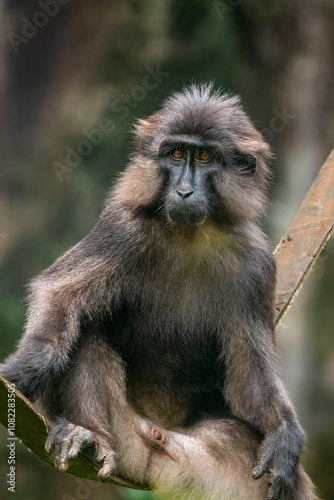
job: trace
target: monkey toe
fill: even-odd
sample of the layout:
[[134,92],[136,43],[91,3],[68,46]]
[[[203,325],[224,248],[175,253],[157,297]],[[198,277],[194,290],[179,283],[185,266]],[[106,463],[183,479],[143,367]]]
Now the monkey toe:
[[70,446],[70,442],[68,441],[62,441],[64,442],[59,442],[54,445],[54,452],[53,456],[54,462],[55,467],[62,471],[66,471],[67,470],[69,465],[68,462],[68,451]]
[[78,426],[69,422],[63,418],[59,418],[50,431],[46,441],[45,448],[47,452],[53,451],[54,466],[62,471],[66,471],[69,466],[69,460],[77,456],[81,448],[89,446],[95,442],[96,442],[96,437],[94,433],[80,426]]
[[45,448],[47,452],[53,451],[54,466],[62,471],[66,471],[69,467],[69,461],[77,456],[81,449],[89,446],[95,444],[97,460],[102,462],[102,467],[98,474],[99,480],[104,482],[108,480],[115,470],[115,463],[114,456],[115,454],[107,440],[80,426],[73,424],[60,416],[50,431],[46,441]]
[[109,459],[105,459],[103,465],[103,466],[98,473],[98,479],[102,482],[104,482],[108,480],[115,470],[115,463],[113,458],[112,457]]
[[71,446],[71,442],[69,439],[61,443],[58,458],[57,456],[57,461],[59,470],[63,471],[67,470],[69,466],[68,462],[69,456],[69,451]]
[[53,442],[52,442],[48,439],[47,438],[45,445],[45,450],[49,453],[54,449],[54,445]]
[[67,453],[68,458],[75,458],[78,454],[82,448],[88,447],[96,442],[96,437],[94,433],[82,427],[76,426],[72,432],[69,437],[71,442],[69,447]]
[[114,472],[116,467],[115,462],[115,454],[111,447],[102,440],[98,440],[97,451],[98,452],[97,457],[98,460],[103,462],[102,467],[98,473],[98,479],[103,482],[107,481]]

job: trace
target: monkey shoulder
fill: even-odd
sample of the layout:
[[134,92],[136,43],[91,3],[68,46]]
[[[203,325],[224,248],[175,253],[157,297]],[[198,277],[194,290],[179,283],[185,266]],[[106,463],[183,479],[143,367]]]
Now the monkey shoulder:
[[275,282],[276,278],[276,260],[273,254],[269,248],[249,247],[245,256],[245,264],[247,268],[249,273],[256,279],[256,278],[260,279],[261,278],[267,279],[271,282]]
[[273,307],[275,294],[276,278],[276,261],[274,256],[270,250],[266,248],[250,247],[244,256],[243,268],[238,277],[236,300],[241,315],[246,322],[253,322],[255,318],[262,323],[271,329],[273,324]]

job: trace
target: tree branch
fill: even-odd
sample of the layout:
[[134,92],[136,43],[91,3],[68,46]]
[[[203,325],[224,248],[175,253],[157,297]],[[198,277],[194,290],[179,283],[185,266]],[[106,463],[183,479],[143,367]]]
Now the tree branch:
[[[45,451],[44,446],[50,425],[47,421],[36,409],[29,400],[22,395],[19,391],[15,391],[15,434],[29,450],[51,466],[54,466],[52,456]],[[69,463],[69,468],[66,472],[72,475],[96,481],[98,481],[97,474],[100,468],[89,456],[89,450],[79,453],[77,458],[71,459]],[[8,383],[4,378],[0,376],[0,421],[4,426],[8,428]],[[115,484],[119,486],[124,486],[135,489],[148,490],[148,488],[132,484],[116,476],[111,476],[107,484]]]
[[276,327],[290,306],[334,230],[334,148],[317,176],[308,193],[280,242],[274,253],[278,266],[278,278],[276,290],[275,309],[275,321]]

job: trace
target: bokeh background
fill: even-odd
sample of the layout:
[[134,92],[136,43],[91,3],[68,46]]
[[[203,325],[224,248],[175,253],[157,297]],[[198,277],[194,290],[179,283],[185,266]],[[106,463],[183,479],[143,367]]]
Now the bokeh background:
[[[188,83],[214,81],[215,86],[241,95],[244,106],[275,151],[276,157],[272,162],[273,178],[267,232],[276,245],[334,144],[334,3],[330,0],[223,0],[113,0],[9,0],[0,3],[0,156],[0,221],[1,299],[0,303],[1,359],[11,352],[23,329],[25,286],[30,279],[47,267],[64,251],[86,235],[96,219],[109,186],[126,163],[131,146],[131,128],[135,117],[144,117],[155,111],[164,97]],[[303,463],[318,487],[322,500],[334,500],[334,244],[332,240],[324,250],[315,268],[277,332],[283,376],[308,435],[308,448],[303,457]],[[15,495],[8,492],[6,482],[7,465],[6,432],[0,428],[0,497],[21,500],[86,500],[149,500],[151,494],[83,481],[58,472],[32,455],[21,444],[17,448],[17,482]]]

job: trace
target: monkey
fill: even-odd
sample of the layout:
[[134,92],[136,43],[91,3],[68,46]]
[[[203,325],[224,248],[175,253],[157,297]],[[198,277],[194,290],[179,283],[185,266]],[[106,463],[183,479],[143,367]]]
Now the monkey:
[[126,168],[110,191],[100,216],[89,234],[31,282],[26,330],[17,348],[0,367],[0,373],[28,398],[41,404],[53,425],[46,442],[46,451],[53,452],[55,466],[63,471],[82,448],[93,445],[100,465],[99,478],[104,482],[113,474],[151,488],[159,499],[194,500],[317,500],[315,489],[299,462],[306,438],[278,372],[278,358],[275,344],[273,307],[276,279],[276,265],[268,240],[262,229],[266,208],[271,150],[242,108],[238,97],[214,90],[212,84],[192,85],[170,95],[152,116],[137,121],[134,129],[135,149]]

